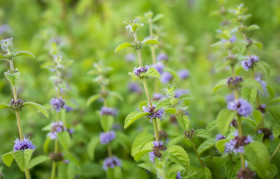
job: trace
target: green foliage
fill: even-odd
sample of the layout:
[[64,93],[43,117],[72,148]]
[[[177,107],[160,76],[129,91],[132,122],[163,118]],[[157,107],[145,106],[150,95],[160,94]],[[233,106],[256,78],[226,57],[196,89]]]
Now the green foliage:
[[224,135],[227,132],[230,125],[230,124],[236,115],[236,112],[228,110],[229,109],[224,109],[220,111],[217,117],[217,127],[220,133]]
[[147,115],[148,113],[140,111],[136,111],[132,112],[125,118],[124,127],[125,128],[129,127],[130,125],[138,119],[142,117]]
[[57,138],[60,143],[64,149],[66,151],[67,151],[70,145],[70,136],[68,132],[66,131],[61,131],[63,132],[58,132],[57,134]]
[[97,137],[93,137],[90,141],[87,147],[87,151],[88,155],[91,160],[94,160],[95,149],[98,144],[99,144],[100,140],[99,136],[95,136]]
[[170,147],[167,150],[168,154],[169,152],[170,157],[169,159],[176,163],[181,165],[186,168],[188,168],[190,165],[190,161],[188,155],[185,150],[181,147],[177,145],[174,145]]
[[13,156],[17,164],[22,171],[25,171],[28,167],[31,157],[34,151],[35,150],[27,149],[26,150],[22,150],[16,151],[13,152]]
[[39,104],[32,102],[26,102],[22,105],[27,106],[31,106],[35,108],[40,112],[46,117],[49,118],[49,116],[48,112],[45,108],[45,107]]

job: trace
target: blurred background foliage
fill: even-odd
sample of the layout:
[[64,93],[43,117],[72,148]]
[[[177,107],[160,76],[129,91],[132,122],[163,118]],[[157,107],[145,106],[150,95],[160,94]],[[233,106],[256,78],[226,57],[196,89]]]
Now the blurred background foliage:
[[[216,1],[202,0],[93,0],[0,0],[0,26],[9,25],[8,30],[0,34],[1,40],[13,36],[15,51],[24,50],[32,52],[37,59],[22,57],[16,58],[15,65],[22,75],[17,86],[20,98],[26,101],[32,101],[46,105],[55,94],[54,87],[49,77],[53,74],[43,66],[53,60],[49,54],[50,39],[59,39],[63,58],[74,62],[67,69],[67,80],[69,84],[66,101],[76,110],[66,115],[75,130],[71,149],[79,159],[81,166],[79,173],[80,178],[105,178],[105,174],[101,168],[101,162],[106,156],[106,147],[98,146],[95,162],[89,160],[86,150],[89,140],[100,133],[101,129],[96,111],[100,109],[103,103],[95,103],[88,107],[86,101],[88,97],[99,92],[98,84],[92,82],[93,76],[87,74],[92,68],[93,63],[101,61],[104,65],[114,68],[108,75],[110,82],[110,90],[120,93],[124,98],[123,102],[113,99],[109,101],[110,106],[115,107],[120,111],[115,123],[115,129],[128,134],[132,142],[135,135],[145,128],[152,131],[152,126],[146,121],[140,121],[127,130],[123,131],[123,122],[126,115],[137,108],[137,104],[146,99],[144,94],[131,94],[128,89],[128,84],[132,79],[127,75],[134,67],[138,65],[137,60],[130,62],[125,61],[125,55],[133,50],[115,54],[114,49],[122,42],[132,40],[125,31],[122,21],[138,17],[142,17],[140,21],[146,25],[138,32],[140,40],[149,35],[147,22],[143,18],[144,13],[151,10],[156,14],[161,13],[165,16],[157,23],[156,31],[161,37],[161,45],[156,49],[156,53],[165,52],[169,57],[168,67],[176,71],[185,68],[190,71],[190,78],[185,81],[175,79],[174,83],[179,88],[190,90],[195,99],[190,105],[189,111],[192,127],[195,129],[202,128],[215,119],[218,111],[226,105],[225,98],[226,93],[220,93],[212,94],[212,87],[221,79],[226,78],[229,73],[226,69],[215,68],[217,64],[224,61],[223,56],[209,46],[217,41],[216,30],[220,28],[221,16],[217,15],[220,8]],[[272,67],[272,76],[265,81],[276,89],[276,94],[279,94],[280,86],[280,53],[279,49],[280,43],[280,1],[276,0],[267,1],[263,0],[245,1],[235,0],[226,3],[227,8],[242,3],[248,8],[248,13],[253,15],[246,23],[260,25],[260,30],[252,32],[248,35],[263,43],[263,50],[258,52],[260,59],[269,63]],[[34,155],[39,155],[43,153],[43,147],[47,132],[41,129],[52,121],[53,115],[48,119],[28,108],[23,109],[22,118],[24,133],[31,137],[37,148]],[[17,135],[16,119],[13,113],[9,111],[1,111],[0,120],[1,155],[11,150]],[[120,148],[117,144],[113,146],[116,155],[123,159],[124,178],[153,178],[145,171],[137,167],[128,151],[116,150]],[[8,82],[3,74],[8,68],[8,64],[0,63],[0,98],[2,103],[9,103],[11,99],[11,92]],[[51,163],[45,163],[32,169],[33,178],[49,178]],[[0,163],[5,178],[23,178],[22,174],[14,164],[10,169]],[[145,64],[152,64],[149,48],[143,47],[143,59]],[[166,128],[169,135],[174,136],[182,132],[175,126]],[[168,119],[163,123],[168,126]],[[151,87],[154,82],[149,82]]]

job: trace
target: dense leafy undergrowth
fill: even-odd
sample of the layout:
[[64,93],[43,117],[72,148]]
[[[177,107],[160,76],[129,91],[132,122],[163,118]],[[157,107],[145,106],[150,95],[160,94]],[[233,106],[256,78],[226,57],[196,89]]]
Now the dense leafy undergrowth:
[[45,178],[58,179],[73,178],[144,179],[153,178],[170,179],[193,178],[205,179],[212,178],[262,178],[271,179],[280,177],[280,97],[279,54],[280,2],[275,0],[268,3],[264,0],[246,1],[169,0],[137,1],[118,1],[63,0],[57,1],[21,0],[0,2],[0,35],[1,39],[0,68],[0,110],[1,114],[0,123],[1,149],[0,178]]

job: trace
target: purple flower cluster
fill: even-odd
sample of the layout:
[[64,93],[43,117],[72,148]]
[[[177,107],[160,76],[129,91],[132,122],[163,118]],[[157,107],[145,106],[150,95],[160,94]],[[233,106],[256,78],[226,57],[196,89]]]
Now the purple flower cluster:
[[178,171],[176,175],[176,179],[182,179],[181,173]]
[[140,77],[141,73],[146,73],[149,68],[150,67],[144,66],[146,67],[137,67],[139,68],[135,67],[134,70],[134,72],[136,76]]
[[125,57],[126,61],[130,62],[135,60],[136,58],[136,56],[132,53],[128,53],[128,55],[127,53]]
[[234,94],[230,94],[226,96],[226,101],[227,103],[231,102],[235,100],[235,98]]
[[177,74],[178,74],[179,78],[184,79],[188,78],[189,76],[189,71],[185,69],[181,69],[183,70],[179,70]]
[[100,115],[108,115],[115,116],[119,113],[118,112],[116,109],[107,107],[102,107],[100,113]]
[[22,150],[31,149],[35,149],[35,145],[33,145],[31,141],[29,139],[25,138],[22,140],[16,139],[14,143],[15,143],[13,149],[15,151]]
[[115,139],[116,135],[114,131],[109,131],[105,133],[105,132],[100,133],[100,143],[103,144],[107,144],[111,142],[111,141]]
[[138,93],[142,93],[142,89],[140,88],[139,84],[135,82],[132,82],[128,84],[128,88],[130,92]]
[[157,60],[160,61],[168,61],[169,58],[168,55],[162,52],[159,54],[158,53]]
[[114,157],[108,158],[106,158],[103,163],[103,169],[106,170],[109,168],[115,168],[117,166],[121,166],[121,164],[120,160],[116,157],[112,156]]
[[267,139],[272,140],[274,139],[274,137],[271,130],[267,128],[261,128],[259,129],[258,130],[258,134],[263,134],[263,140]]
[[225,152],[230,153],[230,152],[234,152],[235,154],[240,153],[244,153],[244,146],[252,142],[253,141],[251,137],[249,136],[245,136],[239,137],[237,131],[235,134],[235,138],[234,138],[228,142],[225,146]]
[[162,154],[161,151],[165,151],[166,149],[167,148],[163,145],[163,141],[154,141],[153,143],[153,147],[151,152],[149,153],[150,159],[150,161],[154,162],[155,157],[160,158],[161,158]]
[[151,66],[157,70],[159,74],[162,74],[163,73],[164,65],[162,63],[158,63]]
[[50,133],[48,133],[48,137],[49,135],[52,140],[57,138],[57,133],[61,132],[65,130],[68,130],[63,126],[63,122],[59,121],[57,122],[55,122],[51,123],[51,126]]
[[175,96],[173,97],[178,98],[185,94],[189,94],[190,92],[191,91],[180,89],[176,90],[175,91]]
[[56,111],[56,112],[60,112],[62,108],[65,108],[66,107],[65,102],[61,97],[59,99],[55,98],[52,98],[50,102],[50,103],[54,108]]
[[229,40],[229,41],[233,43],[236,42],[236,35],[232,35]]
[[161,100],[163,96],[161,95],[163,94],[158,93],[154,93],[153,100],[157,101]]
[[252,112],[252,108],[250,104],[250,103],[243,99],[239,99],[228,103],[228,106],[227,106],[229,110],[236,110],[239,115],[244,116],[250,115]]
[[252,55],[251,57],[247,57],[248,59],[249,60],[245,60],[241,62],[243,68],[247,71],[251,69],[255,66],[256,62],[260,61],[259,60],[258,56]]
[[148,119],[149,117],[150,121],[151,123],[152,121],[152,120],[157,118],[161,119],[163,117],[164,113],[164,109],[160,108],[162,109],[155,110],[156,106],[154,105],[151,107],[149,107],[143,106],[143,111],[149,113],[147,116]]
[[254,173],[256,172],[252,171],[247,167],[244,169],[241,168],[238,172],[236,176],[238,179],[250,179],[254,178],[256,174]]
[[225,139],[225,136],[221,135],[223,134],[218,134],[217,136],[216,134],[216,138],[217,142],[218,140]]
[[262,80],[261,81],[261,76],[256,76],[255,79],[257,81],[261,84],[264,91],[265,92],[267,91],[267,87],[266,89],[267,85],[266,82]]
[[243,82],[243,78],[238,76],[234,77],[236,78],[230,77],[227,79],[227,83],[228,87],[234,89],[232,88],[236,88],[239,87],[241,82]]
[[168,72],[163,72],[161,76],[161,82],[165,84],[171,81],[173,78],[172,74],[171,74]]

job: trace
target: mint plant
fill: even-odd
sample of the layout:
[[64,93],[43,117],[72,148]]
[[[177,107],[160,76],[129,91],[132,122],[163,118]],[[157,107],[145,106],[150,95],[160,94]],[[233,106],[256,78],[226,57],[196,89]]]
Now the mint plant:
[[11,165],[14,159],[21,170],[21,171],[25,172],[25,175],[27,179],[31,178],[29,171],[31,157],[36,147],[28,137],[24,136],[21,118],[20,113],[25,106],[32,106],[36,109],[40,111],[48,118],[48,113],[44,107],[36,103],[32,102],[25,102],[18,97],[16,85],[17,85],[17,81],[20,77],[20,73],[18,69],[14,65],[14,58],[21,56],[28,56],[34,58],[36,57],[32,53],[25,51],[13,52],[13,38],[8,38],[10,39],[1,40],[0,44],[2,50],[4,54],[0,54],[0,58],[9,64],[10,69],[4,73],[11,87],[13,93],[13,97],[9,105],[7,104],[1,104],[0,109],[9,109],[13,110],[16,116],[18,132],[20,137],[16,139],[14,143],[13,151],[7,153],[2,156],[3,161],[9,168]]

